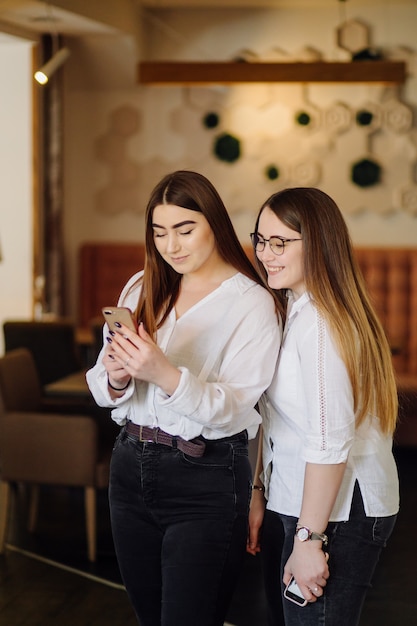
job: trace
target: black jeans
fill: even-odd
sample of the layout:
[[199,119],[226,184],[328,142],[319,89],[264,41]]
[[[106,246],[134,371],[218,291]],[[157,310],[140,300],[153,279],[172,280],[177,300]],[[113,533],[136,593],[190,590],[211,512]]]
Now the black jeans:
[[[372,579],[381,551],[392,533],[396,520],[396,515],[379,518],[366,516],[359,487],[356,482],[349,520],[345,522],[330,522],[325,532],[329,538],[327,550],[329,554],[329,568],[330,576],[324,590],[324,594],[314,603],[301,607],[285,599],[282,600],[286,626],[354,626],[358,624],[364,601]],[[266,589],[270,599],[269,606],[271,610],[270,626],[282,625],[282,612],[275,595],[279,593],[282,598],[283,588],[282,577],[283,567],[292,552],[297,518],[267,511],[266,518],[269,529],[263,538],[262,553],[266,563],[265,576],[267,580]],[[275,571],[269,559],[268,537],[275,526],[278,534],[282,532],[283,525],[285,537],[283,545],[281,566],[276,562]],[[280,538],[274,537],[273,550],[277,553]]]
[[261,541],[261,557],[265,591],[267,602],[267,610],[268,626],[284,626],[283,604],[282,573],[281,563],[284,540],[284,529],[279,514],[266,509],[263,522]]
[[148,442],[142,443],[122,429],[114,447],[111,465],[109,497],[113,537],[121,574],[131,602],[141,626],[222,626],[226,615],[245,554],[248,514],[251,489],[251,474],[246,433],[214,442],[206,441],[206,453],[200,458],[190,457],[175,448]]

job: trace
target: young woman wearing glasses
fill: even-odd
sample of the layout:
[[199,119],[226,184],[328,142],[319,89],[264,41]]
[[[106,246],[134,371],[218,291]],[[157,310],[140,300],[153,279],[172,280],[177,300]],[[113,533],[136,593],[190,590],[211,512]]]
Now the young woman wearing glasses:
[[[292,188],[274,194],[262,205],[252,238],[260,271],[286,311],[284,334],[276,374],[260,405],[263,418],[263,448],[258,460],[251,506],[248,552],[263,554],[271,626],[282,624],[282,606],[287,626],[355,626],[359,621],[362,605],[381,551],[393,530],[399,505],[398,475],[392,452],[392,437],[397,417],[397,395],[389,347],[381,326],[369,301],[354,255],[348,231],[340,210],[329,196],[316,188]],[[296,593],[280,595],[292,577],[297,582],[301,598],[297,603]]]
[[97,404],[112,408],[112,418],[122,426],[112,454],[109,496],[113,537],[123,581],[141,626],[222,626],[245,553],[252,474],[248,458],[248,440],[255,437],[261,419],[254,406],[272,379],[279,348],[280,334],[274,300],[241,247],[223,203],[213,185],[199,173],[180,170],[163,178],[152,192],[146,211],[146,257],[144,270],[131,278],[123,290],[118,304],[134,311],[138,333],[120,325],[120,333],[104,328],[104,346],[95,365],[86,376]]

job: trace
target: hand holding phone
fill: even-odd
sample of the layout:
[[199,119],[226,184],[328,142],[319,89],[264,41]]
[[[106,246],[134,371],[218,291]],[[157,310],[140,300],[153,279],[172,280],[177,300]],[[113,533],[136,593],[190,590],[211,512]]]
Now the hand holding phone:
[[293,576],[284,590],[284,597],[289,600],[302,607],[307,604],[307,600],[303,596]]
[[115,321],[126,326],[131,330],[137,334],[137,324],[130,309],[126,307],[114,307],[110,306],[102,308],[102,312],[105,320],[112,331],[116,332],[120,332],[120,328],[115,325]]

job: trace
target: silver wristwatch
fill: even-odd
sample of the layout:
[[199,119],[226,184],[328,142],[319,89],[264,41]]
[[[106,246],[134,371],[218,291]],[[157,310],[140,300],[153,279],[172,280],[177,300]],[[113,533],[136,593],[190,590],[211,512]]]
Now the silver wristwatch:
[[306,527],[297,525],[296,528],[295,536],[302,542],[309,540],[321,540],[325,546],[328,544],[328,536],[323,533],[317,533],[312,531]]

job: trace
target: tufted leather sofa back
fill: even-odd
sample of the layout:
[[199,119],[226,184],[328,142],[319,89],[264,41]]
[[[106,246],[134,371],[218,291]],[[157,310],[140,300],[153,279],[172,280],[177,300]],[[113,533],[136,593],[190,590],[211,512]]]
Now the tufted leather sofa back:
[[417,376],[417,248],[355,248],[355,252],[373,303],[387,335],[392,350],[394,367],[401,381],[401,374]]

